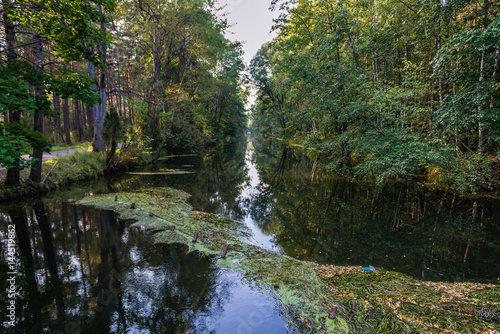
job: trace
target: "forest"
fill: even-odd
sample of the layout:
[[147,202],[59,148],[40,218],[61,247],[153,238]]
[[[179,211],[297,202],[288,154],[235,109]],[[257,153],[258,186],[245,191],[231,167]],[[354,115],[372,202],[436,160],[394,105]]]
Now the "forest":
[[[500,333],[500,61],[500,0],[0,0],[0,298],[7,307],[0,307],[1,328],[10,333],[421,333]],[[231,9],[255,18],[255,25],[264,26],[264,12],[256,7],[264,2],[276,14],[268,41],[255,47],[251,58],[244,58],[250,40],[233,39]],[[48,155],[62,150],[66,156]]]
[[[0,34],[0,108],[2,115],[0,126],[0,165],[9,169],[5,179],[5,187],[15,187],[20,185],[20,170],[30,168],[29,180],[35,184],[41,183],[42,153],[50,151],[53,144],[70,145],[74,142],[90,142],[94,152],[102,152],[118,141],[124,141],[156,152],[155,160],[166,146],[170,152],[181,151],[185,152],[239,135],[246,125],[244,109],[247,93],[241,84],[240,73],[244,68],[240,42],[230,42],[224,35],[229,25],[221,13],[223,6],[216,6],[209,1],[185,0],[178,1],[142,0],[121,1],[105,0],[62,0],[18,1],[4,0],[2,4],[2,28]],[[31,158],[22,158],[27,153]]]
[[436,185],[467,193],[498,190],[500,162],[498,158],[500,139],[499,87],[500,22],[498,1],[436,0],[333,1],[329,0],[273,0],[273,6],[281,11],[281,16],[275,23],[276,37],[260,49],[251,62],[247,80],[258,92],[258,99],[253,111],[253,122],[261,142],[279,140],[303,149],[315,163],[314,168],[322,168],[333,173],[358,178],[368,178],[382,184],[388,180],[423,175],[430,176]]
[[[242,44],[226,38],[230,28],[223,3],[206,0],[133,0],[21,1],[3,0],[0,39],[0,109],[3,116],[0,125],[0,165],[8,169],[4,186],[17,187],[20,183],[20,170],[30,169],[29,179],[35,184],[41,183],[41,158],[53,145],[90,142],[94,151],[115,150],[117,141],[132,143],[151,152],[154,162],[163,150],[174,152],[193,152],[217,142],[226,142],[243,133],[248,121],[258,141],[300,148],[314,163],[314,168],[351,178],[365,178],[383,185],[387,180],[423,176],[428,177],[436,187],[456,190],[465,194],[500,191],[500,149],[499,76],[500,33],[499,2],[490,0],[418,0],[350,1],[272,0],[269,8],[281,13],[273,28],[276,37],[263,45],[246,68],[242,58]],[[250,91],[256,92],[257,100],[248,114],[244,109]]]

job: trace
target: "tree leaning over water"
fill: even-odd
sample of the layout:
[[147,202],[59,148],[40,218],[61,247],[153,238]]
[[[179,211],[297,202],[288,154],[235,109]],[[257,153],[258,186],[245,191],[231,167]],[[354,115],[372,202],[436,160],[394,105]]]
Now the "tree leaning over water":
[[452,180],[455,188],[467,193],[478,187],[491,190],[499,183],[495,172],[498,168],[499,132],[498,63],[500,42],[498,30],[500,8],[497,2],[486,0],[471,1],[453,0],[444,2],[434,1],[407,2],[395,1],[298,1],[274,1],[274,5],[285,9],[276,26],[279,35],[259,51],[250,65],[251,80],[259,92],[258,102],[254,109],[254,119],[265,139],[268,128],[273,137],[282,138],[304,146],[312,156],[319,156],[324,168],[361,177],[375,178],[379,183],[392,178],[431,173],[441,180]]

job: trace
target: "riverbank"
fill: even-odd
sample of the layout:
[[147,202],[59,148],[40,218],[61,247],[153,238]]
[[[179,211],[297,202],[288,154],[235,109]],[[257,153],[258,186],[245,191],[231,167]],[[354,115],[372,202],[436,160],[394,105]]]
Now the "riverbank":
[[[359,267],[322,266],[312,262],[302,261],[249,244],[250,231],[242,224],[214,215],[193,211],[187,201],[190,195],[182,191],[166,188],[156,188],[147,190],[87,197],[78,203],[117,212],[122,219],[137,221],[134,225],[154,232],[154,242],[158,244],[182,244],[187,252],[196,252],[212,258],[218,266],[235,268],[244,277],[259,284],[269,295],[275,297],[285,311],[287,320],[302,333],[344,333],[355,332],[400,333],[500,333],[500,318],[499,287],[493,284],[424,282],[399,273],[384,270],[364,271]],[[222,256],[227,244],[228,248],[227,256]]]
[[[42,164],[42,183],[35,184],[29,180],[30,169],[25,169],[21,171],[21,187],[11,188],[0,187],[0,200],[5,202],[15,200],[37,197],[48,192],[79,182],[98,179],[106,175],[125,171],[134,167],[141,166],[147,164],[149,155],[140,148],[128,145],[125,145],[117,150],[115,155],[111,159],[107,159],[106,153],[97,153],[82,149],[78,149],[66,150],[68,155],[58,156],[56,151],[53,155],[55,158],[45,160]],[[0,180],[4,180],[7,172],[6,168],[0,171]]]

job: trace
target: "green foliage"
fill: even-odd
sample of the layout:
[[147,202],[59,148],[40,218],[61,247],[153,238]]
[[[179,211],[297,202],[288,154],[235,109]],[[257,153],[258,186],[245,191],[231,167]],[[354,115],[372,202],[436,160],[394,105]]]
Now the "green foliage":
[[58,70],[60,74],[51,77],[47,79],[47,90],[48,90],[58,95],[62,98],[66,99],[70,98],[84,102],[87,106],[93,106],[98,103],[99,95],[90,88],[94,84],[94,80],[86,74],[76,73],[60,67]]
[[113,11],[116,7],[116,0],[48,0],[34,2],[18,1],[20,8],[29,8],[29,10],[15,10],[9,12],[9,18],[24,26],[33,27],[41,35],[52,41],[52,48],[55,55],[66,61],[73,61],[89,60],[98,66],[104,67],[101,56],[92,46],[100,44],[110,43],[110,36],[92,23],[109,22],[109,17],[105,15],[105,11]]
[[2,70],[0,77],[0,88],[2,92],[0,96],[0,110],[2,115],[7,115],[10,110],[31,112],[35,104],[35,99],[29,92],[29,84],[23,80],[16,76],[11,76],[0,66],[0,71]]
[[[197,150],[201,146],[240,135],[246,125],[245,107],[246,93],[242,87],[240,75],[243,70],[241,43],[228,41],[224,36],[228,27],[224,18],[212,4],[202,1],[163,2],[154,0],[124,2],[119,6],[118,15],[124,22],[123,28],[116,36],[122,50],[127,49],[131,60],[129,69],[133,76],[132,86],[148,99],[133,102],[136,130],[143,131],[143,135],[149,137],[149,144],[154,148],[158,148],[163,141],[167,150],[176,152]],[[126,39],[120,37],[126,35]]]
[[29,147],[29,143],[28,139],[23,136],[12,135],[8,132],[6,132],[2,129],[0,129],[0,165],[4,168],[17,168],[21,169],[31,166],[30,161],[26,161],[21,158],[22,155],[27,153]]
[[50,152],[51,148],[51,143],[39,132],[26,129],[19,123],[9,123],[4,126],[0,122],[0,165],[4,168],[17,168],[21,170],[31,166],[35,161],[32,159],[26,160],[21,157],[28,153],[30,147],[34,147],[44,152]]
[[118,139],[119,142],[123,136],[123,126],[115,107],[111,107],[109,112],[107,112],[104,120],[102,134],[104,139],[109,146],[113,141],[115,146]]
[[468,192],[493,185],[488,160],[495,156],[500,148],[498,114],[499,60],[500,56],[499,9],[486,2],[447,1],[445,5],[427,1],[409,4],[399,2],[313,1],[274,1],[285,10],[275,26],[279,35],[271,42],[264,45],[251,62],[249,82],[258,90],[258,103],[253,109],[253,123],[262,138],[278,138],[301,145],[306,149],[321,152],[323,168],[343,174],[375,178],[380,184],[394,178],[434,172],[437,168],[448,175],[444,178],[457,189]]

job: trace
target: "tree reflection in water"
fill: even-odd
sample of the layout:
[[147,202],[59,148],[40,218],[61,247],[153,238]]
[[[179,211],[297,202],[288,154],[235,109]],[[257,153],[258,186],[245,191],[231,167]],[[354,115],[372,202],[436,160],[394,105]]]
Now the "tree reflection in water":
[[[216,332],[218,318],[222,316],[231,300],[253,295],[249,288],[241,293],[245,296],[237,296],[238,290],[232,289],[239,280],[236,276],[231,277],[214,267],[210,258],[187,253],[179,245],[155,246],[151,244],[152,237],[145,232],[129,228],[129,223],[119,221],[113,213],[75,206],[64,202],[37,203],[31,207],[21,208],[14,206],[0,216],[3,240],[7,229],[7,223],[15,223],[20,253],[23,257],[22,276],[18,283],[23,296],[17,300],[17,325],[7,331],[14,333],[137,333],[195,333]],[[277,333],[285,333],[284,322],[275,314],[273,304],[266,300],[266,312],[271,314],[266,321],[276,323]],[[6,267],[2,266],[2,284],[5,284]],[[1,299],[7,301],[3,285]],[[2,307],[2,317],[5,312],[6,307]]]
[[[451,193],[433,190],[414,180],[388,183],[381,187],[362,181],[351,182],[316,169],[313,162],[291,148],[268,147],[260,146],[254,149],[245,142],[227,146],[204,156],[171,159],[165,163],[164,168],[182,168],[191,164],[196,174],[168,176],[145,176],[132,182],[130,178],[125,181],[140,187],[167,185],[184,190],[193,195],[191,202],[196,210],[219,214],[257,227],[262,235],[271,237],[279,248],[294,257],[328,264],[374,266],[397,271],[428,280],[461,280],[496,281],[500,274],[500,265],[497,260],[500,256],[500,201],[484,198],[475,200],[460,197]],[[255,183],[249,172],[256,170],[259,182]]]
[[[162,186],[168,186],[184,190],[193,195],[191,202],[195,210],[220,214],[255,226],[265,235],[271,236],[280,249],[297,258],[331,264],[374,266],[406,273],[422,279],[496,281],[500,274],[500,225],[500,205],[497,200],[461,198],[451,193],[433,191],[415,181],[387,183],[382,189],[365,182],[351,182],[316,170],[312,162],[290,149],[268,151],[239,143],[220,148],[205,156],[174,158],[164,161],[160,168],[192,169],[195,174],[169,175],[126,176],[76,188],[77,195],[58,194],[65,198],[80,197],[85,194]],[[113,213],[79,207],[55,199],[24,205],[3,206],[0,211],[1,262],[6,263],[7,224],[15,224],[18,254],[22,256],[19,281],[22,297],[17,303],[17,326],[8,330],[13,333],[134,333],[231,333],[239,327],[246,333],[286,333],[285,325],[270,301],[242,284],[237,276],[215,268],[209,259],[186,253],[178,246],[154,247],[150,234],[129,228],[130,224],[118,221]],[[1,265],[0,298],[6,302],[6,266]],[[6,319],[6,307],[1,307],[0,316]]]
[[496,281],[500,274],[500,265],[496,259],[500,258],[500,227],[497,223],[500,219],[500,202],[492,199],[466,199],[450,193],[430,190],[420,183],[413,181],[388,183],[381,188],[365,182],[352,182],[317,171],[312,176],[313,164],[288,149],[283,149],[281,154],[262,150],[255,154],[253,162],[259,170],[262,181],[248,208],[265,233],[274,234],[278,245],[288,254],[297,258],[328,264],[374,266],[406,273],[416,277],[432,280],[463,280]]

